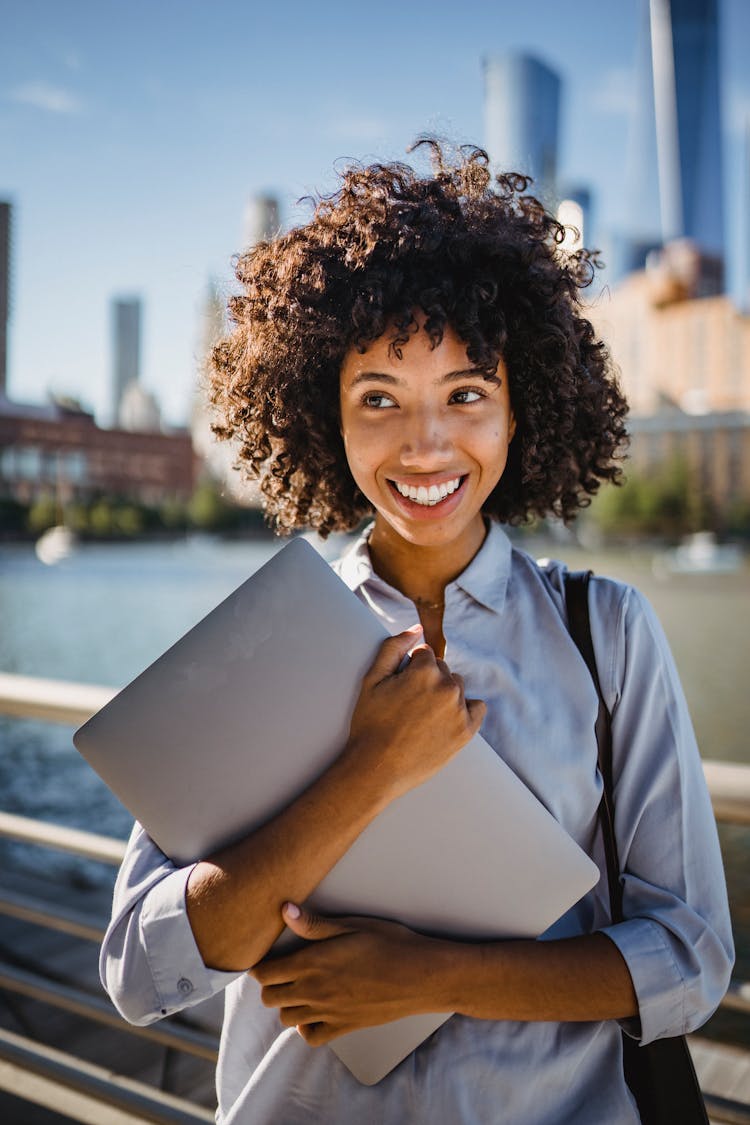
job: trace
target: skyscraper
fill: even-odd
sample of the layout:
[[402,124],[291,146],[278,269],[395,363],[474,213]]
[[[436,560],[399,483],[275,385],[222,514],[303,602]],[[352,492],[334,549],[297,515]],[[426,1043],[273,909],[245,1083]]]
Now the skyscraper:
[[618,239],[619,246],[618,263],[624,273],[643,269],[649,254],[663,244],[659,191],[659,176],[654,103],[654,88],[650,25],[650,0],[639,0],[640,7],[635,80],[636,100],[630,124],[624,171],[627,188],[627,235],[624,231]]
[[8,327],[10,303],[10,246],[11,224],[11,203],[0,200],[0,398],[6,395],[7,383]]
[[745,316],[750,316],[750,115],[745,123],[744,144],[744,162],[741,195],[743,202],[740,221],[742,234],[740,245],[738,269],[739,278],[737,288],[739,299],[739,307]]
[[484,59],[485,97],[485,142],[491,160],[497,171],[518,171],[531,176],[534,181],[533,191],[548,205],[553,203],[556,195],[561,81],[559,75],[537,58],[523,53],[513,53]]
[[276,198],[269,195],[254,195],[248,199],[243,216],[243,246],[248,248],[261,241],[271,238],[279,232],[279,206]]
[[664,241],[684,237],[694,241],[703,253],[720,259],[724,254],[723,194],[718,29],[718,0],[650,0],[650,22],[662,229]]
[[117,297],[112,300],[113,392],[113,404],[112,415],[113,423],[117,425],[120,407],[124,392],[128,384],[139,379],[140,367],[141,301],[139,297]]

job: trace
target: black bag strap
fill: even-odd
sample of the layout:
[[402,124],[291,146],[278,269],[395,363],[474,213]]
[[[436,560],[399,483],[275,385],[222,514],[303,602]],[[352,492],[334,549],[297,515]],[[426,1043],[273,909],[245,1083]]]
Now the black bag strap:
[[[623,1064],[626,1081],[636,1100],[641,1121],[647,1125],[709,1125],[705,1105],[685,1037],[681,1036],[654,1041],[643,1048],[623,1032]],[[623,895],[614,823],[611,717],[602,694],[591,636],[588,594],[591,571],[565,574],[565,591],[569,632],[587,665],[598,696],[599,704],[595,728],[598,750],[598,764],[603,780],[603,791],[599,809],[599,818],[603,835],[609,892],[611,921],[623,921]]]
[[565,573],[565,590],[569,631],[588,667],[599,701],[598,712],[595,725],[598,753],[598,765],[603,781],[603,789],[599,811],[599,817],[602,829],[609,891],[611,922],[623,921],[622,900],[622,889],[618,851],[614,829],[613,775],[612,756],[611,718],[603,696],[596,663],[591,634],[588,598],[588,589],[592,571]]

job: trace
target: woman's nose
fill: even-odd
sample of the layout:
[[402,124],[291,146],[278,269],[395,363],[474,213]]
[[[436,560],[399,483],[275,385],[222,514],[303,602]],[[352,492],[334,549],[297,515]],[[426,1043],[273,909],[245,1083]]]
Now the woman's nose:
[[422,470],[436,468],[449,463],[452,457],[453,447],[448,427],[435,411],[422,411],[411,415],[405,426],[400,453],[401,462],[406,467],[418,468]]

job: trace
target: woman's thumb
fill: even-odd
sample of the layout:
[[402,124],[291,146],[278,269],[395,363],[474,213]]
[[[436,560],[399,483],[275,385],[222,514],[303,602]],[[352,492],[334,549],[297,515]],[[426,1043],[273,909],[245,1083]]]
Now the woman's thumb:
[[351,932],[350,928],[342,924],[338,919],[317,915],[294,903],[286,902],[282,909],[282,916],[288,928],[298,936],[309,941],[323,940]]
[[371,667],[364,680],[370,680],[374,684],[378,683],[401,670],[406,663],[409,652],[423,641],[423,630],[421,625],[417,624],[402,632],[386,639],[381,646]]

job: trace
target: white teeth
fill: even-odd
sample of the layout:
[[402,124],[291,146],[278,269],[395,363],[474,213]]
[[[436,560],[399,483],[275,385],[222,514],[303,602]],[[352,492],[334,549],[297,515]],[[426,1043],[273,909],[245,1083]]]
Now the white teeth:
[[433,506],[439,503],[452,493],[460,486],[461,478],[457,477],[452,480],[428,487],[408,485],[397,481],[393,482],[401,495],[423,506]]

